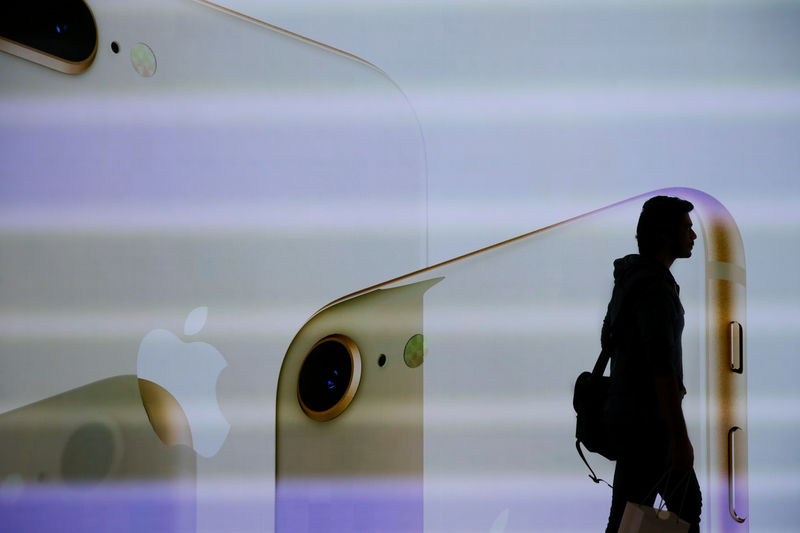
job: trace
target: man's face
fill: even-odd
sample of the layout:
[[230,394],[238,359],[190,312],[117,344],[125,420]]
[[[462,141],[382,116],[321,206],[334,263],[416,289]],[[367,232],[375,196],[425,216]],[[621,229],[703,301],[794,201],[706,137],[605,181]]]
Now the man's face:
[[674,235],[672,245],[672,255],[676,258],[686,258],[691,257],[692,249],[697,236],[692,227],[692,222],[688,213],[684,213],[680,223]]

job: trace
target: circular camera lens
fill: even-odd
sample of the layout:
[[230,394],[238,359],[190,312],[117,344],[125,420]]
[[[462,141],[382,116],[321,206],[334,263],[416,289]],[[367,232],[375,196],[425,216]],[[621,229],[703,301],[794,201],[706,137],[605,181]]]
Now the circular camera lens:
[[0,36],[20,44],[37,52],[41,52],[69,62],[90,62],[94,57],[97,41],[97,29],[94,18],[90,9],[83,0],[42,0],[34,2],[19,0],[0,2]]
[[354,342],[344,335],[331,335],[317,342],[307,355],[301,367],[298,382],[298,400],[305,413],[314,420],[326,421],[336,417],[346,409],[352,400],[360,382],[361,366],[360,352]]
[[112,469],[115,449],[115,441],[113,433],[105,424],[98,422],[92,422],[82,426],[71,435],[62,453],[61,464],[61,473],[64,480],[69,481],[80,481],[97,483],[107,476]]

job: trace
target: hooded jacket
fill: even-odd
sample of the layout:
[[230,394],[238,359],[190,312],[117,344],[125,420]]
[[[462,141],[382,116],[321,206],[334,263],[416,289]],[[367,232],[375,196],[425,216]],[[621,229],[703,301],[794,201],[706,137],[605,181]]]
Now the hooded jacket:
[[653,417],[663,421],[663,416],[656,396],[655,377],[672,373],[676,375],[679,386],[683,390],[683,376],[681,338],[684,325],[684,310],[679,299],[679,287],[667,267],[654,259],[632,254],[614,261],[614,287],[603,324],[601,342],[604,348],[611,350],[611,382],[607,410],[612,419],[622,422],[641,420]]

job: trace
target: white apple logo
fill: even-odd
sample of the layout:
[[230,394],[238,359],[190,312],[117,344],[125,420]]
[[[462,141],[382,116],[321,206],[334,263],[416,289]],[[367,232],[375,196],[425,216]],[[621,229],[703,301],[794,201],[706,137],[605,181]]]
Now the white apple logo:
[[510,512],[508,508],[499,513],[490,529],[490,533],[504,533],[507,525]]
[[[216,393],[217,380],[221,372],[227,365],[226,360],[216,348],[206,342],[184,342],[167,330],[157,329],[149,332],[140,343],[137,361],[137,374],[139,378],[151,381],[166,389],[180,405],[189,423],[194,451],[205,457],[211,457],[219,451],[229,432],[230,425],[220,410]],[[204,327],[208,312],[208,307],[198,307],[190,312],[185,322],[184,335],[189,336],[196,334]]]

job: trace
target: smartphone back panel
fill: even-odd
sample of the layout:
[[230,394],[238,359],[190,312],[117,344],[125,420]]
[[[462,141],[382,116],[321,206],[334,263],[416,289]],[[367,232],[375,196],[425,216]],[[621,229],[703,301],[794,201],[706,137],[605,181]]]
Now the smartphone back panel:
[[[197,451],[198,530],[260,531],[272,521],[274,381],[281,359],[295,332],[323,300],[426,264],[425,150],[416,119],[404,95],[385,73],[362,59],[205,3],[186,0],[131,2],[88,0],[98,30],[95,60],[80,74],[68,75],[0,52],[0,361],[0,412],[7,412],[111,376],[134,375],[183,391],[175,396],[189,414]],[[145,76],[139,72],[142,54],[151,61]]]
[[[692,258],[678,260],[672,267],[684,306],[683,359],[686,389],[690,392],[682,402],[696,456],[695,465],[704,495],[703,531],[746,531],[731,509],[746,510],[746,456],[732,457],[727,446],[731,428],[746,428],[746,382],[730,363],[730,323],[744,321],[744,264],[740,238],[730,215],[709,195],[688,189],[671,189],[648,194],[557,224],[352,295],[323,308],[297,335],[285,358],[278,390],[277,437],[277,511],[279,532],[302,530],[282,528],[282,516],[290,524],[303,491],[318,515],[325,516],[324,500],[337,503],[329,531],[521,532],[526,531],[595,531],[606,526],[611,496],[608,486],[593,484],[575,449],[575,413],[572,406],[573,385],[579,373],[592,367],[600,349],[600,330],[613,285],[612,260],[636,251],[635,228],[642,202],[658,193],[679,196],[694,202],[693,218],[698,235]],[[298,376],[315,362],[308,356],[307,344],[333,332],[345,335],[358,347],[362,365],[357,392],[338,416],[322,422],[311,419],[299,406]],[[351,515],[367,515],[377,499],[390,510],[399,499],[384,487],[408,478],[424,480],[420,485],[406,484],[405,501],[412,501],[416,490],[422,495],[421,529],[403,529],[378,517],[366,527],[350,526],[340,518],[347,507]],[[402,446],[422,453],[422,465],[410,459],[404,468],[391,462],[392,448],[382,445],[394,428],[398,440],[416,434]],[[614,465],[596,454],[588,454],[599,477],[612,481]],[[302,456],[325,456],[326,475],[303,460]],[[411,382],[404,394],[371,384]],[[416,313],[394,303],[402,296],[417,305]],[[344,460],[354,449],[367,450],[356,459]],[[728,464],[738,460],[739,473],[732,477]],[[360,500],[358,487],[368,487],[369,499]],[[415,346],[422,346],[421,359],[414,358]],[[325,522],[312,512],[314,522]]]

